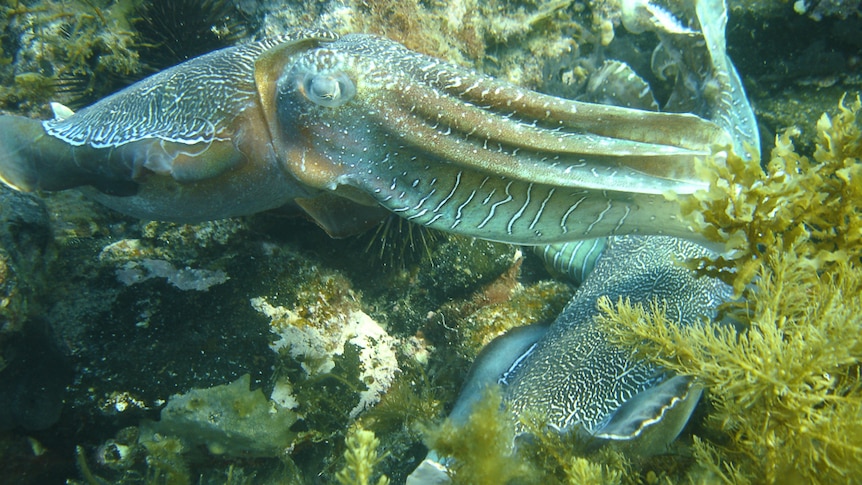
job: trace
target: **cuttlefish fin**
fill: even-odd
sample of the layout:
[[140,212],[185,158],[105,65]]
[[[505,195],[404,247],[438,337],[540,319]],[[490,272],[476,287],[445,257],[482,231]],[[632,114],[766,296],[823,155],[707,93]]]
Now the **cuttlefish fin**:
[[[607,440],[624,441],[637,440],[635,446],[646,453],[650,450],[654,453],[662,450],[677,437],[687,422],[702,393],[702,387],[689,376],[675,376],[655,386],[639,393],[619,407],[610,417],[604,425],[593,432],[593,437]],[[660,422],[661,426],[653,426]]]
[[325,192],[311,198],[298,198],[293,201],[319,226],[331,237],[340,238],[364,232],[380,222],[391,214],[381,206],[372,206],[362,205],[331,193]]
[[49,104],[53,114],[55,120],[61,121],[73,115],[74,111],[70,108],[58,102],[50,102]]

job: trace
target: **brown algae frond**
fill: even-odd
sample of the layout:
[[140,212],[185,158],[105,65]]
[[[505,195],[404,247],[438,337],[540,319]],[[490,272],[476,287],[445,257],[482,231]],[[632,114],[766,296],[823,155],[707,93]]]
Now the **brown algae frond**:
[[[785,253],[791,251],[812,261],[819,271],[828,271],[843,260],[858,266],[862,252],[862,125],[862,102],[858,96],[848,104],[843,97],[836,116],[823,115],[817,124],[816,147],[812,159],[795,152],[792,140],[800,132],[792,128],[776,138],[776,145],[764,172],[757,160],[745,161],[737,157],[729,157],[726,164],[708,159],[699,169],[702,177],[710,182],[710,189],[681,200],[683,214],[689,217],[697,230],[711,240],[724,243],[729,252],[707,266],[734,286],[737,293],[752,280],[763,260],[764,253],[770,249]],[[736,274],[721,271],[733,269]]]
[[812,159],[795,152],[790,138],[799,132],[791,130],[779,137],[764,174],[758,164],[731,158],[726,166],[711,167],[711,189],[683,203],[690,213],[703,215],[696,220],[702,233],[733,250],[714,261],[700,261],[700,267],[732,284],[742,300],[729,303],[736,326],[709,322],[683,328],[666,320],[660,301],[648,308],[604,299],[599,303],[603,316],[598,320],[614,343],[637,349],[641,356],[672,371],[697,377],[708,389],[713,408],[707,422],[722,446],[712,446],[706,441],[695,442],[695,465],[687,473],[695,483],[708,476],[725,483],[758,482],[848,483],[862,480],[862,331],[862,141],[862,104],[858,96],[854,102],[841,101],[837,116],[824,115],[818,123],[817,144]]

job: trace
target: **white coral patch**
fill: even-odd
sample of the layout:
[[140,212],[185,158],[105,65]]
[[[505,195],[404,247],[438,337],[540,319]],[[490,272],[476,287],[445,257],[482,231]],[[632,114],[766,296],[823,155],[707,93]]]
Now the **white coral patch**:
[[[273,306],[262,297],[250,299],[254,309],[271,319],[270,328],[279,338],[269,346],[274,352],[286,351],[291,357],[299,362],[308,376],[320,375],[332,371],[335,365],[334,357],[343,355],[345,344],[349,342],[358,348],[360,363],[360,379],[367,389],[360,393],[360,401],[350,412],[351,417],[357,416],[360,412],[377,403],[391,384],[398,369],[398,364],[395,349],[397,340],[391,336],[372,318],[360,310],[352,310],[324,320],[311,322],[301,320],[295,311],[281,306]],[[287,403],[293,397],[282,396]]]
[[353,311],[348,320],[353,322],[352,328],[355,333],[349,342],[360,348],[361,378],[367,389],[360,394],[360,402],[351,410],[350,417],[354,418],[363,410],[377,403],[391,384],[398,369],[398,364],[395,352],[395,339],[388,334],[376,321],[362,311]]
[[296,409],[299,404],[294,394],[293,387],[291,383],[286,379],[279,379],[274,386],[270,398],[274,402],[280,406],[287,409]]

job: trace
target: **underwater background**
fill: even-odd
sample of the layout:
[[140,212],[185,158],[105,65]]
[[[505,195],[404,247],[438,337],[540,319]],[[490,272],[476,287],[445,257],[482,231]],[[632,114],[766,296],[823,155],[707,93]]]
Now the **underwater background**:
[[[714,190],[687,207],[705,234],[717,240],[741,242],[749,250],[735,260],[710,263],[712,269],[737,268],[732,284],[746,299],[740,337],[698,333],[661,334],[657,319],[607,308],[609,334],[669,368],[700,377],[714,393],[702,401],[685,431],[667,452],[640,460],[613,449],[590,454],[565,437],[543,434],[513,459],[507,446],[513,431],[495,420],[494,406],[468,428],[453,430],[442,424],[477,353],[495,337],[514,327],[553,320],[573,294],[573,284],[548,272],[535,254],[521,248],[424,230],[395,218],[360,236],[333,240],[312,222],[274,211],[241,218],[189,225],[137,220],[109,210],[71,191],[34,196],[0,188],[0,483],[350,483],[401,483],[425,456],[427,442],[445,443],[462,462],[483,463],[455,474],[456,483],[812,483],[862,482],[862,299],[862,216],[862,114],[862,4],[841,0],[757,1],[730,0],[727,45],[759,120],[765,174],[734,163],[711,174]],[[4,112],[49,119],[51,101],[78,109],[159,70],[213,50],[303,27],[381,34],[416,50],[555,96],[592,100],[587,81],[606,58],[624,61],[648,81],[660,104],[673,87],[649,69],[655,37],[630,35],[620,26],[620,0],[288,1],[247,0],[5,1],[0,6],[0,107]],[[740,193],[721,192],[730,183],[751,188]]]

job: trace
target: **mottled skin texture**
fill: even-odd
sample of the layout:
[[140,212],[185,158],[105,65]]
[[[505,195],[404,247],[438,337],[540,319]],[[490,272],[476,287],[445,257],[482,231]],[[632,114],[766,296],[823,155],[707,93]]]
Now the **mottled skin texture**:
[[387,210],[412,221],[438,229],[512,243],[539,244],[626,233],[668,234],[695,237],[662,193],[690,193],[704,186],[692,173],[694,157],[723,153],[730,145],[729,137],[718,126],[692,115],[659,113],[577,102],[538,94],[405,49],[395,42],[369,35],[336,36],[321,31],[298,31],[293,34],[212,53],[166,70],[67,118],[43,122],[8,116],[0,117],[0,175],[9,184],[22,190],[55,190],[83,186],[106,205],[142,218],[193,221],[235,216],[295,203],[332,234],[351,233],[381,219]]
[[639,393],[646,392],[668,378],[663,371],[633,357],[630,350],[613,347],[593,321],[598,314],[597,300],[604,295],[615,303],[621,298],[648,307],[656,301],[665,308],[668,321],[681,325],[693,325],[702,318],[712,318],[717,306],[732,297],[732,289],[715,279],[697,276],[695,272],[678,263],[688,258],[710,256],[707,249],[679,238],[623,236],[609,238],[607,245],[593,270],[578,289],[573,299],[541,340],[502,377],[505,395],[516,415],[531,409],[548,419],[549,425],[561,430],[572,430],[578,427],[591,434],[597,434],[621,405]]

